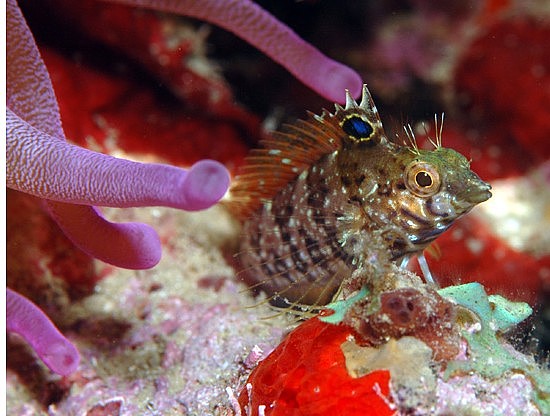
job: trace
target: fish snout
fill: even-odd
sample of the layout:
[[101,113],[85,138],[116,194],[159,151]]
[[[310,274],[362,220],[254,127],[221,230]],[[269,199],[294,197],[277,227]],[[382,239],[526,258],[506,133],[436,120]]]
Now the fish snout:
[[476,177],[477,178],[469,178],[467,179],[463,190],[458,196],[459,199],[473,205],[478,204],[487,200],[492,196],[491,189],[491,185]]

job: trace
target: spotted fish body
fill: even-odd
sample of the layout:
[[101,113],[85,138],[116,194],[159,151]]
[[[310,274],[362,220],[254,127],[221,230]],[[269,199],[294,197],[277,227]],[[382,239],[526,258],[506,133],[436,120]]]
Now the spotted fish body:
[[263,142],[264,148],[252,152],[241,176],[237,177],[230,191],[231,206],[245,218],[239,257],[247,283],[266,292],[277,306],[299,305],[323,305],[331,301],[344,281],[373,261],[397,261],[421,252],[459,217],[490,197],[489,186],[470,170],[467,159],[455,151],[438,146],[430,151],[392,143],[385,135],[377,110],[365,85],[361,102],[357,104],[348,93],[345,109],[337,104],[334,114],[325,111],[319,116],[311,114],[308,120],[301,120]]

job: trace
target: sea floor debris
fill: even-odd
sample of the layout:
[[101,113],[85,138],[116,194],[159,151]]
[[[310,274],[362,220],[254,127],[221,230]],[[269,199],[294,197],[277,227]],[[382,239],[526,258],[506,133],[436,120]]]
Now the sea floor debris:
[[526,303],[509,301],[498,295],[488,295],[480,284],[472,283],[444,288],[436,292],[410,273],[396,269],[388,273],[385,292],[375,292],[364,290],[352,298],[330,304],[320,315],[299,325],[251,374],[239,398],[243,413],[249,416],[262,415],[280,416],[289,414],[326,416],[337,413],[343,415],[444,415],[448,414],[505,415],[547,415],[550,410],[550,372],[513,348],[502,335],[528,317],[533,311]]
[[[8,345],[7,405],[10,414],[67,415],[85,411],[95,415],[178,414],[203,415],[230,415],[236,412],[226,388],[239,395],[252,369],[276,347],[290,327],[291,320],[283,315],[268,319],[262,319],[275,314],[266,306],[249,307],[258,303],[235,279],[233,268],[225,261],[222,248],[239,232],[228,215],[219,206],[201,213],[188,213],[160,208],[153,209],[107,210],[106,215],[114,220],[139,220],[154,224],[167,248],[158,267],[149,271],[129,271],[102,266],[107,276],[99,282],[90,296],[71,301],[62,296],[51,297],[61,307],[55,318],[66,335],[79,349],[83,361],[77,372],[66,378],[52,375],[27,347],[11,336]],[[351,365],[354,377],[366,371],[378,371],[374,383],[387,377],[379,367],[389,367],[389,390],[383,389],[393,412],[405,408],[418,415],[475,412],[481,415],[491,415],[499,408],[503,415],[511,415],[519,409],[527,415],[541,415],[533,399],[538,393],[528,372],[512,370],[490,377],[477,369],[449,377],[433,362],[426,344],[413,337],[404,337],[375,348],[348,344],[341,356],[355,355]],[[418,364],[397,374],[386,362],[399,360],[392,355],[404,343],[410,347],[408,356],[396,355]],[[532,362],[503,342],[501,346],[521,362]],[[331,336],[322,342],[337,341],[321,357],[341,346],[343,341]],[[421,285],[420,279],[406,271],[407,284]],[[337,326],[315,319],[319,328]],[[466,357],[466,345],[461,343],[461,354]],[[317,350],[322,354],[324,344],[318,343]],[[540,380],[548,380],[549,374],[542,373]],[[426,381],[419,386],[418,377]]]
[[[8,337],[7,407],[12,415],[28,414],[45,415],[92,414],[138,415],[153,411],[157,414],[223,414],[220,407],[229,406],[225,387],[237,388],[255,361],[247,356],[259,349],[268,352],[277,345],[288,322],[284,317],[263,320],[273,312],[267,308],[248,308],[257,302],[246,294],[246,287],[235,282],[233,269],[224,260],[220,246],[235,238],[236,228],[229,217],[220,207],[200,213],[186,213],[162,208],[119,210],[104,210],[109,218],[120,220],[143,220],[157,227],[166,248],[159,266],[149,271],[135,271],[118,269],[96,262],[96,266],[107,276],[97,284],[90,295],[72,301],[56,284],[44,295],[60,308],[54,319],[65,335],[80,349],[81,363],[76,373],[64,378],[54,375],[36,358],[28,347],[13,336]],[[51,280],[60,282],[61,276],[51,276]]]

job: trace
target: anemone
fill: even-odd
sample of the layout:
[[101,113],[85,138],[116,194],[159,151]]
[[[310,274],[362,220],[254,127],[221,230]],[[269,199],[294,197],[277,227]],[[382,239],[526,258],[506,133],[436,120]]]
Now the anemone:
[[[134,269],[152,268],[161,258],[160,238],[149,225],[138,223],[117,224],[107,221],[94,206],[127,207],[164,206],[191,211],[208,208],[222,198],[229,186],[229,173],[223,165],[213,160],[201,160],[188,169],[159,164],[138,163],[102,154],[70,144],[65,138],[58,106],[49,75],[30,30],[15,0],[7,0],[7,72],[6,77],[7,187],[42,198],[47,211],[76,246],[96,258],[119,267]],[[355,95],[360,93],[361,80],[354,71],[328,58],[300,38],[289,28],[248,0],[208,1],[191,0],[181,1],[123,0],[126,4],[186,15],[205,20],[229,30],[252,44],[285,67],[300,80],[329,100],[342,102],[345,87]],[[42,312],[28,300],[8,290],[9,309],[7,316],[7,329],[21,333],[52,371],[65,375],[73,371],[77,366],[54,364],[72,357],[72,363],[78,362],[76,349],[59,332]],[[60,347],[44,349],[47,343]],[[32,317],[25,321],[22,312]]]

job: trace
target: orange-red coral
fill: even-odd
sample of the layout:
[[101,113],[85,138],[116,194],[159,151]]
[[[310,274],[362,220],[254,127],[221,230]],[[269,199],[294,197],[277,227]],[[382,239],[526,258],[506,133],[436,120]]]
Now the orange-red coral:
[[327,416],[331,415],[350,416],[368,415],[381,416],[394,414],[389,393],[390,373],[386,370],[378,370],[358,378],[352,378],[347,371],[341,346],[354,332],[349,326],[324,323],[317,318],[312,318],[302,324],[287,336],[279,346],[253,371],[248,380],[252,387],[249,394],[245,387],[239,398],[241,407],[249,406],[251,416],[258,415],[259,406],[265,405],[265,415],[276,416]]
[[550,50],[547,45],[550,34],[550,25],[546,20],[525,16],[499,20],[480,31],[479,35],[466,50],[455,69],[454,87],[461,97],[465,97],[469,109],[487,131],[489,138],[495,136],[501,143],[518,142],[536,165],[550,157],[550,115],[548,103],[550,102]]

